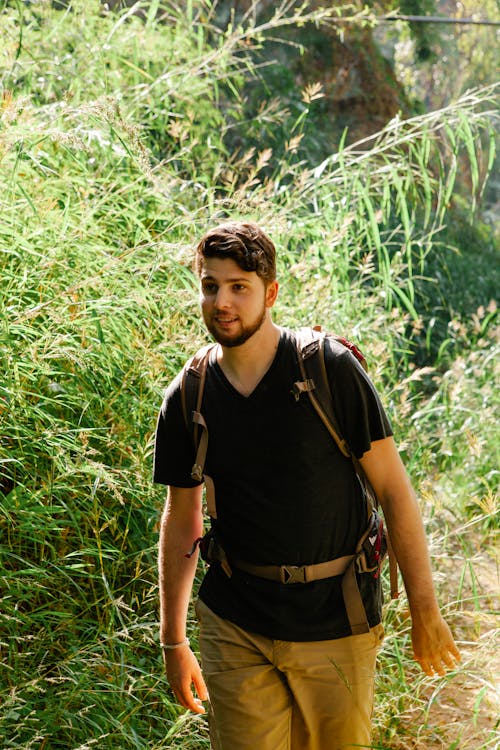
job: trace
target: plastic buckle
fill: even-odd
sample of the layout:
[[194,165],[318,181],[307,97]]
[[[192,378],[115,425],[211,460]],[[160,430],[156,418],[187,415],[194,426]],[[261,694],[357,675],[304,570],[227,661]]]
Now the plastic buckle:
[[306,566],[283,565],[280,569],[280,574],[281,582],[285,584],[302,583],[306,583]]

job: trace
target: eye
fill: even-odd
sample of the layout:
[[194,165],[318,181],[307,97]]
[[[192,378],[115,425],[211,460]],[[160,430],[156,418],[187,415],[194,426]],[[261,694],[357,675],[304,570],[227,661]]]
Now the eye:
[[233,285],[233,287],[234,291],[239,292],[245,291],[246,290],[246,286],[243,284],[237,283]]
[[215,294],[217,291],[217,286],[215,283],[211,282],[202,282],[202,289],[203,293],[208,294]]

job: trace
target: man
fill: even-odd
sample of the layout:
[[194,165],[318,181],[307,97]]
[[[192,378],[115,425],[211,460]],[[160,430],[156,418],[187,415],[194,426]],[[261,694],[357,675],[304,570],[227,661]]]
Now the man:
[[[352,635],[342,592],[341,574],[304,582],[268,579],[260,571],[313,565],[352,554],[366,525],[366,501],[351,460],[343,456],[306,398],[294,398],[290,389],[299,376],[294,334],[275,325],[270,314],[278,293],[273,242],[253,223],[227,223],[209,231],[197,246],[196,267],[200,280],[201,309],[207,329],[217,343],[208,366],[201,411],[210,431],[205,472],[214,482],[217,516],[212,522],[228,563],[213,562],[201,584],[197,606],[203,674],[186,638],[186,619],[198,555],[185,556],[202,533],[202,484],[189,476],[194,459],[193,440],[182,415],[179,375],[168,388],[158,419],[155,456],[155,481],[170,485],[161,525],[159,556],[160,602],[160,637],[168,680],[180,704],[198,714],[204,711],[202,704],[210,695],[212,747],[218,750],[342,750],[354,747],[369,747],[375,660],[382,636],[379,581],[369,573],[358,576],[369,632]],[[379,498],[407,592],[412,618],[412,640],[415,657],[427,674],[443,674],[460,656],[439,610],[432,581],[429,559],[418,504],[394,443],[391,427],[371,382],[348,350],[328,342],[325,353],[335,409],[343,433]]]

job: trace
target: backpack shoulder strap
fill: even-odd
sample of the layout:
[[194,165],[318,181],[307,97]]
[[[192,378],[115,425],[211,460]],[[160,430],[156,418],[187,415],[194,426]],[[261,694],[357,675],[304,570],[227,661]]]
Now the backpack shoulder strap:
[[295,382],[293,388],[296,399],[300,398],[301,393],[306,392],[315,410],[342,453],[346,457],[351,457],[351,450],[342,435],[340,427],[333,408],[333,400],[328,378],[326,367],[324,349],[325,334],[316,329],[303,327],[296,334],[297,355],[302,381]]
[[357,457],[353,454],[347,441],[342,434],[341,428],[335,413],[332,394],[328,377],[325,356],[325,339],[327,335],[350,350],[366,368],[366,363],[363,356],[356,346],[341,337],[323,333],[319,328],[300,328],[296,335],[298,362],[303,380],[294,383],[294,391],[297,399],[302,392],[306,392],[315,410],[343,455],[352,461],[356,473],[363,486],[367,503],[367,511],[369,517],[373,508],[379,506],[374,492]]
[[206,374],[211,352],[216,344],[208,344],[197,351],[185,364],[182,372],[181,387],[181,402],[184,421],[188,430],[192,429],[192,412],[200,410],[202,401]]
[[206,423],[200,410],[202,402],[208,364],[215,344],[209,344],[198,351],[184,366],[181,381],[181,401],[183,415],[186,427],[192,436],[196,457],[191,473],[192,480],[202,482],[208,444],[208,431]]
[[[367,369],[366,360],[358,348],[345,338],[331,334],[323,334],[320,327],[310,328],[305,327],[298,330],[296,334],[297,353],[300,372],[303,380],[295,382],[293,388],[297,401],[300,397],[301,393],[306,392],[314,408],[343,455],[351,459],[356,473],[364,489],[369,519],[374,508],[378,508],[378,500],[358,458],[353,454],[347,442],[343,436],[333,408],[333,399],[328,378],[324,348],[326,335],[332,338],[350,350],[366,371]],[[386,532],[389,556],[391,595],[393,599],[398,597],[397,564],[388,533]]]

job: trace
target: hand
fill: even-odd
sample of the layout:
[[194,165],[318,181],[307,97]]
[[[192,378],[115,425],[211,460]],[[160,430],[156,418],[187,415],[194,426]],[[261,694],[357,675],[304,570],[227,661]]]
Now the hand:
[[453,669],[460,660],[460,654],[447,624],[439,613],[434,614],[424,613],[412,617],[412,642],[415,661],[419,663],[423,671],[429,676],[439,675],[444,676],[447,667]]
[[[208,692],[202,675],[200,666],[195,656],[189,647],[185,645],[171,650],[163,650],[163,659],[169,684],[178,701],[183,707],[200,714],[205,712],[202,702],[208,700]],[[193,694],[192,685],[193,685],[198,698]]]

